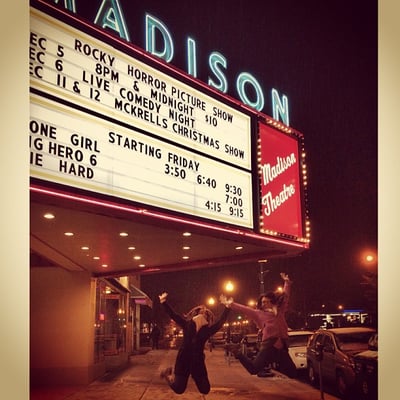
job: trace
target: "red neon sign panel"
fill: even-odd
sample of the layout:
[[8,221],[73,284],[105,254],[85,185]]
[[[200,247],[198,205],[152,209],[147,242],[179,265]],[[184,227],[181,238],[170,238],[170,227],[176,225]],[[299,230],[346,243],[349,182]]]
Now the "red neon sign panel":
[[301,161],[299,155],[299,144],[297,139],[277,130],[270,126],[260,123],[259,128],[259,169],[261,185],[261,207],[260,230],[265,233],[275,233],[292,236],[296,238],[301,238],[303,233],[302,224],[302,215],[300,177],[300,167]]

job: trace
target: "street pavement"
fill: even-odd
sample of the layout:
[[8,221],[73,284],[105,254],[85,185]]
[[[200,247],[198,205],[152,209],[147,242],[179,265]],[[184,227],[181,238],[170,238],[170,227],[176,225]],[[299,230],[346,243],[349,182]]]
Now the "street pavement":
[[226,359],[222,348],[216,348],[212,351],[206,351],[206,361],[211,387],[210,393],[203,398],[190,378],[185,394],[176,395],[160,377],[160,371],[169,366],[173,366],[177,352],[177,349],[166,349],[142,351],[130,357],[129,365],[123,370],[109,373],[90,384],[85,386],[61,386],[50,388],[38,388],[31,390],[30,400],[114,400],[172,400],[176,399],[185,400],[201,399],[214,400],[321,400],[333,400],[338,398],[330,394],[321,392],[307,383],[296,379],[290,379],[274,371],[274,376],[262,378],[250,375],[235,358]]

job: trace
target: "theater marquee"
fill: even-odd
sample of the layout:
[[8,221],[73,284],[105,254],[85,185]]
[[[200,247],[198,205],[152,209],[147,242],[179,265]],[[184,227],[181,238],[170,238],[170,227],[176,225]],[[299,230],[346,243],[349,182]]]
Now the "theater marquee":
[[108,33],[98,26],[50,7],[48,13],[31,6],[29,47],[30,103],[29,142],[30,146],[30,177],[40,186],[62,185],[66,191],[84,190],[92,197],[106,196],[131,202],[138,208],[154,208],[167,214],[178,213],[193,220],[206,219],[210,226],[229,225],[236,233],[256,240],[277,242],[307,248],[309,243],[308,218],[305,202],[306,177],[302,135],[293,129],[221,93],[131,44]]
[[50,16],[31,8],[30,59],[31,108],[30,137],[31,177],[77,188],[130,200],[135,202],[210,220],[250,228],[254,228],[252,178],[251,127],[250,115],[218,100],[143,61],[137,51],[130,46],[123,52],[112,45]]

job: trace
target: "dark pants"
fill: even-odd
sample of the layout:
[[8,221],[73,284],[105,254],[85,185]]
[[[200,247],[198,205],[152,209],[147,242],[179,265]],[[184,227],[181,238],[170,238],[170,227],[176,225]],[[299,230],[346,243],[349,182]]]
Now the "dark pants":
[[279,371],[291,378],[295,377],[297,372],[296,367],[289,354],[287,346],[285,342],[283,348],[279,349],[273,346],[278,338],[273,338],[262,342],[259,352],[253,361],[243,354],[239,354],[237,358],[250,374],[254,375],[263,370],[263,368],[274,362],[279,365]]
[[[175,375],[173,383],[170,384],[171,389],[177,394],[181,394],[185,392],[188,383],[189,375]],[[208,394],[210,391],[210,383],[207,375],[197,376],[191,375],[200,393],[204,394]]]

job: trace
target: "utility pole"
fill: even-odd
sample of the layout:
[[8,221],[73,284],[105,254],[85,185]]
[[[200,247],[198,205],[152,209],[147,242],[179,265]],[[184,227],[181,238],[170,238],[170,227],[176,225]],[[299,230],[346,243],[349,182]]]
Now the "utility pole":
[[259,271],[260,289],[260,295],[261,295],[265,292],[264,279],[264,274],[268,273],[270,271],[264,269],[264,266],[267,262],[266,258],[262,260],[258,260],[259,266]]

